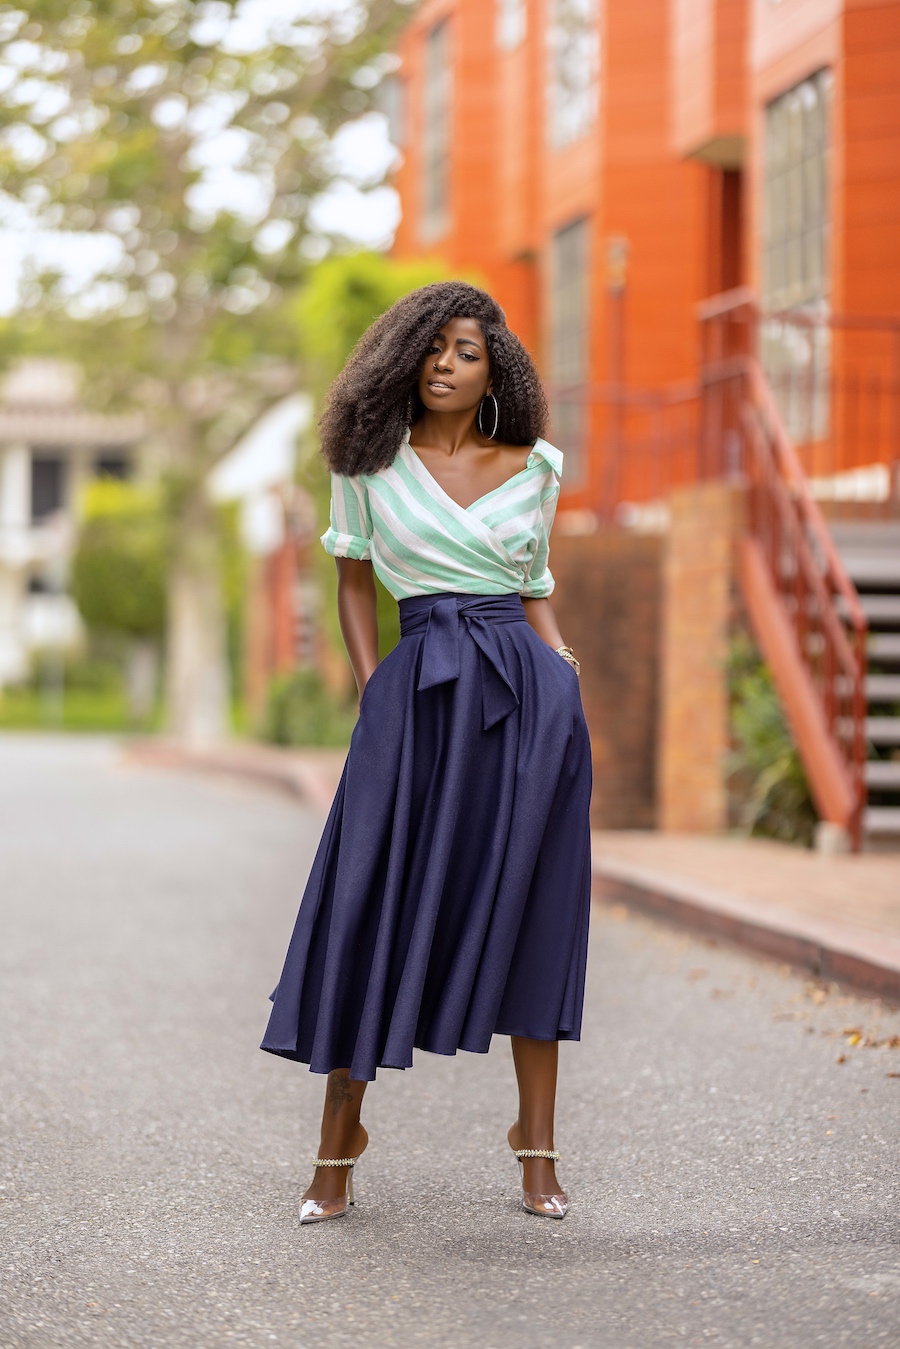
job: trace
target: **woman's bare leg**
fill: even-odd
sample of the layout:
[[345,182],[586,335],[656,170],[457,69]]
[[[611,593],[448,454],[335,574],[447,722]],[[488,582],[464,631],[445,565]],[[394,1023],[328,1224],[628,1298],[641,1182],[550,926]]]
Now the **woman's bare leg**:
[[[508,1138],[513,1150],[525,1148],[553,1150],[554,1122],[558,1061],[558,1042],[538,1040],[513,1035],[511,1042],[519,1092],[519,1114],[516,1122],[509,1131]],[[550,1159],[532,1158],[524,1160],[524,1189],[535,1194],[553,1195],[563,1193],[556,1179],[554,1163]]]
[[[367,1144],[368,1134],[360,1122],[360,1113],[367,1082],[351,1080],[347,1069],[337,1069],[328,1074],[318,1156],[324,1159],[334,1159],[359,1156]],[[347,1168],[323,1167],[317,1169],[312,1183],[302,1199],[328,1200],[341,1198],[346,1190]]]

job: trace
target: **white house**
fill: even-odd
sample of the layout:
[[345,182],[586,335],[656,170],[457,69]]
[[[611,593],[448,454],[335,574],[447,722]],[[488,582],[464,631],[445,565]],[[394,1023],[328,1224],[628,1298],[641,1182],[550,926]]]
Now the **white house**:
[[74,513],[81,486],[94,476],[128,477],[133,472],[137,447],[143,433],[140,417],[102,414],[86,409],[79,397],[78,368],[56,360],[29,358],[10,370],[0,388],[0,686],[20,680],[27,674],[31,652],[40,647],[66,646],[78,636],[78,614],[66,591],[66,579],[74,532]]

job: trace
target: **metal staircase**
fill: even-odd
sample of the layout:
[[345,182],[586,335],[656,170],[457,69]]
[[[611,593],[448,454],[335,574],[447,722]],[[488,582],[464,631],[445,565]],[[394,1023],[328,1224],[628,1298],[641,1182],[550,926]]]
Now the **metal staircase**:
[[846,571],[858,591],[860,604],[868,622],[865,736],[870,751],[864,767],[867,801],[862,820],[864,846],[900,842],[900,522],[858,520],[830,522],[830,531]]
[[[836,832],[822,832],[830,847],[900,846],[900,318],[792,311],[762,312],[752,292],[742,287],[699,304],[699,379],[660,390],[635,390],[621,384],[556,390],[553,397],[590,400],[604,445],[601,518],[628,520],[634,503],[662,502],[674,489],[712,478],[731,482],[745,494],[747,524],[738,544],[738,576],[745,610],[771,670],[821,819]],[[850,499],[840,482],[847,474],[881,482],[883,495],[865,497],[864,519],[838,518]],[[823,497],[842,506],[826,518],[812,482]],[[775,350],[780,361],[763,362]]]

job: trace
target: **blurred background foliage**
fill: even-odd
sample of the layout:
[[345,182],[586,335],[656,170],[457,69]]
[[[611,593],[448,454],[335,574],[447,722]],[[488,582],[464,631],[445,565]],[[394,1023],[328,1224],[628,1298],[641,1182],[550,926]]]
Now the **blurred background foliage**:
[[309,667],[278,677],[271,683],[262,733],[265,739],[281,746],[325,746],[340,747],[348,745],[357,716],[357,706],[355,697],[350,700],[335,695],[327,689],[318,671]]
[[106,480],[91,483],[84,496],[78,541],[72,565],[71,590],[85,624],[95,631],[118,634],[124,637],[162,639],[166,618],[166,574],[169,530],[161,486]]
[[[15,77],[0,83],[0,168],[4,192],[27,216],[34,229],[100,235],[118,246],[84,293],[74,294],[52,269],[27,275],[15,320],[0,332],[5,356],[37,351],[79,362],[91,402],[98,408],[140,407],[169,483],[174,523],[166,555],[168,715],[172,731],[188,739],[216,739],[227,729],[229,631],[219,523],[206,498],[209,473],[278,399],[298,385],[297,323],[290,318],[293,295],[310,268],[334,243],[313,224],[313,205],[340,173],[333,151],[335,133],[374,106],[394,35],[410,10],[404,0],[362,0],[352,6],[308,6],[286,13],[270,8],[252,46],[234,39],[243,19],[239,5],[188,0],[114,0],[101,4],[33,0],[26,9],[0,9],[0,64]],[[229,137],[244,190],[231,202],[215,197],[216,144]]]
[[749,635],[741,632],[733,638],[729,666],[731,729],[734,748],[729,763],[732,814],[739,826],[751,834],[812,847],[818,816],[800,757],[786,721],[771,673]]

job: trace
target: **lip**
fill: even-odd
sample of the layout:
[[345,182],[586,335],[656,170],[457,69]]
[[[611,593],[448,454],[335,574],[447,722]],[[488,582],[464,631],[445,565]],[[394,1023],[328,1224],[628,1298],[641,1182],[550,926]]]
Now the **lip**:
[[455,386],[448,381],[444,380],[427,380],[427,387],[437,393],[455,391]]

